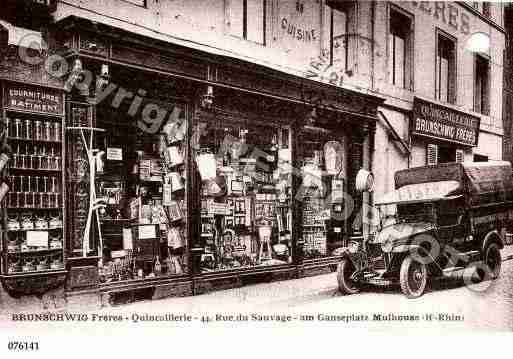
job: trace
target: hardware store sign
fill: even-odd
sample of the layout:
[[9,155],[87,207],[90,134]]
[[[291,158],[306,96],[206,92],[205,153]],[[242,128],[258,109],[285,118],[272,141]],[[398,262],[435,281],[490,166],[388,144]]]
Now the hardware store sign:
[[6,97],[5,95],[6,106],[11,109],[59,115],[63,113],[63,98],[59,91],[57,90],[35,86],[19,85],[14,84],[6,86]]
[[413,115],[411,127],[411,134],[420,136],[433,138],[469,146],[477,146],[480,118],[433,103],[428,102],[415,97],[414,102]]

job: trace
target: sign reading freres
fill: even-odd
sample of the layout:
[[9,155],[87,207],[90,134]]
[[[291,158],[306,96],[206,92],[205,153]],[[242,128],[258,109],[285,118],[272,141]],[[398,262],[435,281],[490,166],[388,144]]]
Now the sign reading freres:
[[414,101],[413,116],[410,131],[412,135],[416,135],[438,139],[469,146],[477,146],[480,121],[478,117],[474,116],[449,108],[417,98]]

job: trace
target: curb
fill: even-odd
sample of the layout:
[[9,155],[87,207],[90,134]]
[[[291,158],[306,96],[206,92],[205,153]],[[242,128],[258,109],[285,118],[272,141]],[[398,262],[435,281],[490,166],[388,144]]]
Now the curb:
[[510,260],[512,260],[513,258],[513,254],[511,255],[509,255],[505,257],[502,261],[504,262]]

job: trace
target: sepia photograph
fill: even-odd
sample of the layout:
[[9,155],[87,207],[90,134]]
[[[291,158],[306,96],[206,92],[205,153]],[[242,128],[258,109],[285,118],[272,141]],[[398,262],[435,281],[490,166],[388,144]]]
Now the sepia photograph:
[[0,0],[0,334],[0,347],[9,355],[26,352],[57,357],[63,349],[42,336],[54,333],[107,337],[134,330],[138,342],[143,331],[152,339],[178,331],[218,336],[233,328],[295,332],[304,329],[353,332],[513,333],[513,3],[499,1],[256,0]]

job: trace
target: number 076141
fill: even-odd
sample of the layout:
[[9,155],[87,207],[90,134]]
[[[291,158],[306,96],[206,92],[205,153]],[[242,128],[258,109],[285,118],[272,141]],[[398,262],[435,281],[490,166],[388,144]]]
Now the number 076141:
[[39,349],[39,343],[37,342],[16,341],[9,341],[7,346],[9,351],[38,351]]

